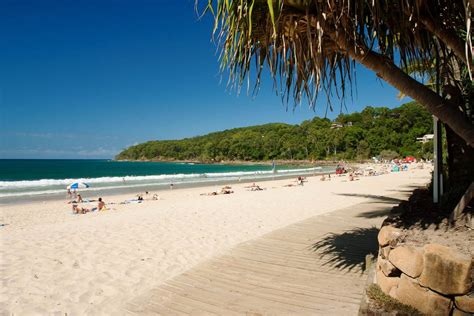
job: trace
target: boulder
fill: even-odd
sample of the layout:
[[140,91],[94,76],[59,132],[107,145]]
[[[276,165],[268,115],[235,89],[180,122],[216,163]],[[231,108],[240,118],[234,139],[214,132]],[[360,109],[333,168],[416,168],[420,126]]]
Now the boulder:
[[465,312],[470,313],[474,313],[474,292],[467,295],[461,296],[456,296],[455,299],[455,304],[457,308]]
[[384,293],[389,295],[391,289],[397,286],[400,280],[400,278],[396,277],[388,277],[379,269],[377,269],[376,274],[376,280],[381,289]]
[[451,300],[426,288],[421,287],[415,280],[403,274],[402,275],[395,294],[395,298],[402,303],[409,305],[417,309],[421,312],[427,315],[449,315],[451,308]]
[[390,251],[391,251],[391,247],[389,246],[384,246],[386,247],[381,247],[379,252],[382,258],[384,259],[388,259]]
[[418,277],[422,273],[423,267],[423,255],[422,251],[414,247],[410,246],[400,246],[391,250],[389,256],[389,261],[397,268],[401,271],[409,276],[414,278]]
[[423,269],[420,279],[420,284],[442,294],[449,295],[462,295],[468,293],[472,286],[471,274],[472,262],[470,257],[459,253],[445,246],[434,244],[429,244],[424,246]]
[[392,245],[392,246],[396,245],[398,239],[401,235],[401,230],[397,228],[390,226],[383,226],[379,232],[378,237],[378,239],[379,245],[383,247],[388,245]]
[[384,276],[389,276],[391,277],[400,275],[400,271],[388,260],[382,259],[384,258],[379,257],[377,262],[380,270],[386,275]]

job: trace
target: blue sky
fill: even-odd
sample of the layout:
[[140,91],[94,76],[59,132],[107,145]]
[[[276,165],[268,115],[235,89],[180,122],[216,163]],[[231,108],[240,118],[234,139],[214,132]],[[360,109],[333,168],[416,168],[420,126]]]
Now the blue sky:
[[[267,77],[256,97],[226,89],[226,78],[220,75],[215,45],[211,41],[212,20],[209,16],[199,20],[194,10],[194,0],[177,1],[171,0],[139,1],[101,0],[88,1],[74,0],[30,0],[1,0],[0,8],[0,158],[111,158],[122,149],[130,145],[153,139],[174,139],[204,134],[212,131],[271,122],[283,122],[295,124],[315,116],[324,116],[326,107],[325,98],[321,98],[314,112],[304,103],[295,109],[287,109],[272,90],[272,84]],[[375,74],[357,67],[357,94],[353,100],[347,99],[346,105],[349,112],[362,110],[366,105],[395,107],[409,100],[396,100],[397,91],[376,79]],[[333,119],[340,112],[339,108],[327,115]]]

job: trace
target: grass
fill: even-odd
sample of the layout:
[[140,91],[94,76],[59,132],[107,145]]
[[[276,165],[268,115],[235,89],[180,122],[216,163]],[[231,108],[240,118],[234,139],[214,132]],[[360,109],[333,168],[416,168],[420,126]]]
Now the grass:
[[373,284],[368,287],[367,292],[367,296],[371,301],[370,305],[371,305],[382,311],[386,313],[393,313],[400,316],[404,315],[411,316],[424,316],[421,312],[414,308],[408,305],[403,304],[391,297],[384,293],[378,285]]

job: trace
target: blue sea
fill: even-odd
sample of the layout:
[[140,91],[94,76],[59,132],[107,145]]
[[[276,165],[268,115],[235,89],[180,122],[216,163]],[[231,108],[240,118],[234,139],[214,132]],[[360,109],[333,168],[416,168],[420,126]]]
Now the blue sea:
[[87,183],[90,187],[82,190],[93,194],[121,192],[127,191],[154,190],[168,188],[171,183],[177,188],[194,185],[204,185],[216,182],[250,181],[260,179],[269,179],[294,175],[319,173],[333,171],[333,167],[320,167],[316,166],[309,168],[285,166],[276,166],[275,172],[270,165],[241,165],[147,162],[133,162],[106,160],[68,160],[2,159],[0,163],[0,202],[14,198],[43,197],[64,195],[66,191],[66,186],[77,181]]

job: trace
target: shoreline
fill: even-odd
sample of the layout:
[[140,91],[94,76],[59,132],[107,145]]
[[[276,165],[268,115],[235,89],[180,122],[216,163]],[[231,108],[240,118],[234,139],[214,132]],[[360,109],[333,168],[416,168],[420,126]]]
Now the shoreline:
[[[272,175],[263,175],[255,174],[255,177],[234,177],[227,179],[206,180],[195,182],[173,182],[173,190],[178,190],[184,188],[204,187],[212,185],[219,185],[243,183],[247,183],[276,180],[281,179],[289,179],[301,176],[312,176],[324,174],[334,174],[334,170],[321,170],[305,171],[302,168],[301,172],[297,172],[289,174],[279,173]],[[164,192],[170,189],[169,183],[161,183],[157,184],[151,183],[137,183],[136,186],[122,187],[107,189],[95,188],[91,191],[85,190],[80,190],[77,192],[82,194],[84,198],[104,196],[114,196],[126,194],[134,195],[148,191]],[[32,202],[54,201],[61,200],[67,200],[64,193],[52,193],[50,194],[27,195],[0,197],[0,206],[11,205],[19,205]]]
[[[316,177],[325,174],[329,174],[333,175],[334,171],[326,172],[328,171],[320,172],[317,171],[313,173],[297,173],[289,175],[281,175],[272,177],[258,178],[254,178],[250,179],[244,178],[239,181],[238,179],[220,180],[202,182],[174,183],[172,191],[193,188],[204,188],[214,186],[233,184],[237,184],[262,183],[271,181],[293,179],[299,176]],[[117,189],[107,189],[95,191],[78,191],[84,198],[113,197],[125,195],[135,196],[138,194],[142,194],[147,191],[151,194],[171,191],[169,184],[144,184],[141,186],[129,187],[125,187]],[[55,201],[68,201],[68,199],[64,193],[52,193],[54,194],[43,195],[39,195],[3,197],[0,198],[0,206],[6,206]]]

